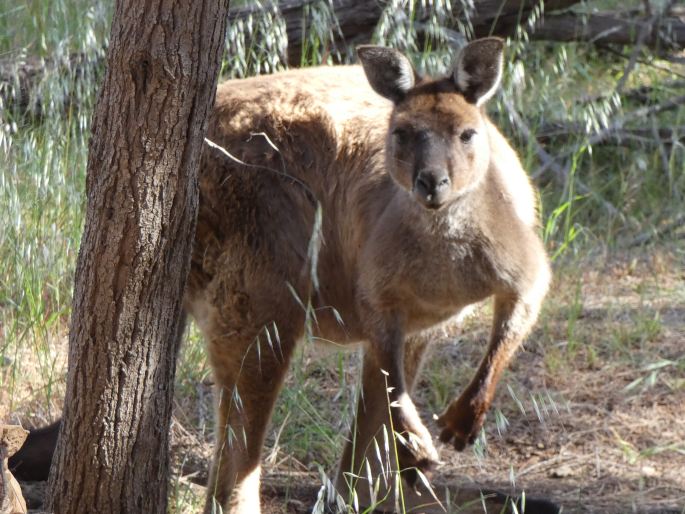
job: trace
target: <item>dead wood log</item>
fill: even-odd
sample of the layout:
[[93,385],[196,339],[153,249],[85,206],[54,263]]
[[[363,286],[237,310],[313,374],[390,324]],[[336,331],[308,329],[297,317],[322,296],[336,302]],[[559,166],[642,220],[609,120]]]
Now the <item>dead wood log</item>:
[[[643,122],[660,113],[678,109],[685,104],[685,95],[670,98],[660,103],[644,106],[627,113],[622,117],[616,119],[607,126],[593,133],[587,134],[583,144],[592,145],[602,144],[623,134],[630,136],[645,137],[649,134],[658,141],[660,140],[664,143],[675,138],[677,142],[682,139],[681,127],[660,128],[655,135],[653,129],[643,127],[629,128],[628,125]],[[547,124],[540,127],[535,132],[536,139],[543,137],[549,138],[585,134],[585,129],[581,124],[557,122]],[[536,172],[536,176],[541,175],[547,167],[547,162],[543,164]],[[566,158],[576,150],[572,150],[557,157],[558,158]]]
[[[536,0],[474,0],[468,9],[464,8],[465,2],[454,2],[451,24],[455,26],[459,23],[468,28],[478,37],[493,34],[503,36],[511,36],[522,23],[532,39],[566,42],[577,41],[606,45],[610,44],[629,45],[636,43],[641,35],[645,46],[663,50],[685,48],[685,14],[675,5],[661,15],[641,14],[636,12],[595,14],[585,15],[564,11],[580,0],[549,0],[544,3],[544,13],[539,11],[540,2]],[[78,54],[52,59],[6,57],[0,60],[0,116],[3,109],[15,113],[41,116],[49,102],[61,106],[69,104],[70,99],[68,90],[62,97],[47,99],[48,93],[42,94],[39,86],[51,75],[70,77],[96,76],[103,64],[104,50],[92,56]],[[383,1],[371,2],[364,0],[332,0],[330,4],[317,0],[283,0],[278,3],[278,10],[285,23],[288,45],[287,56],[290,64],[299,65],[303,50],[304,37],[313,22],[307,13],[315,6],[330,5],[335,13],[336,25],[330,29],[334,37],[327,49],[329,53],[344,55],[348,45],[369,41],[387,4]],[[234,24],[241,20],[262,15],[262,8],[259,4],[235,9],[229,12],[229,23]],[[428,25],[429,11],[418,11],[414,21],[419,37]],[[534,19],[538,20],[530,26],[526,22]]]
[[594,14],[585,16],[577,13],[568,12],[561,14],[546,16],[536,28],[530,34],[533,39],[563,42],[589,42],[602,45],[606,44],[629,45],[637,43],[641,33],[645,33],[644,44],[651,49],[668,50],[685,48],[685,22],[678,17],[669,16],[639,19],[628,19],[617,17],[615,13]]
[[[475,35],[509,35],[511,26],[522,20],[526,20],[530,14],[540,3],[536,0],[474,0],[470,9],[465,9],[462,2],[454,2],[453,18],[461,21],[464,25],[472,27]],[[344,54],[344,48],[349,44],[369,42],[386,5],[385,1],[371,2],[364,0],[333,0],[331,4],[337,21],[337,28],[333,31],[336,38],[332,43],[331,52],[339,51]],[[303,34],[307,32],[310,21],[305,15],[305,8],[320,3],[320,0],[286,0],[278,3],[279,11],[285,22],[288,42],[288,61],[295,65],[299,64],[302,53]],[[229,22],[233,24],[242,19],[260,14],[261,7],[253,5],[229,12]],[[547,0],[544,9],[549,12],[555,12],[577,4],[581,0]],[[419,30],[424,26],[431,15],[429,9],[417,13],[414,23]],[[502,23],[494,23],[499,19]],[[494,32],[490,32],[494,25]]]
[[[0,120],[5,112],[20,116],[29,115],[36,118],[42,118],[46,111],[52,109],[68,109],[73,99],[74,82],[88,80],[95,82],[102,70],[104,50],[92,56],[79,53],[51,58],[39,58],[31,56],[11,56],[0,59]],[[60,83],[60,87],[42,87]],[[54,77],[60,80],[54,81]]]

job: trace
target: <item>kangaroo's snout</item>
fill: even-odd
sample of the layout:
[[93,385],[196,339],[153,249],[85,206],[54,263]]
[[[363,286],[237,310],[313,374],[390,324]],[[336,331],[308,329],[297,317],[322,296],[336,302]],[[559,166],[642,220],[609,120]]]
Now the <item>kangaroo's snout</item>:
[[419,172],[415,180],[413,189],[414,195],[426,208],[434,209],[438,209],[445,203],[450,187],[450,180],[446,170],[438,169],[426,169]]

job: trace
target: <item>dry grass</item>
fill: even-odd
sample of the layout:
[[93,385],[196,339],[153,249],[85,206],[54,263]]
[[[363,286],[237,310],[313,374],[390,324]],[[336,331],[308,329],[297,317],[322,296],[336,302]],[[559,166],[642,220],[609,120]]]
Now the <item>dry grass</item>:
[[[567,512],[651,512],[665,507],[685,512],[685,421],[682,413],[685,393],[685,301],[682,209],[685,173],[682,138],[666,146],[654,142],[598,146],[590,153],[585,146],[589,131],[569,140],[545,142],[545,149],[568,169],[569,179],[558,185],[545,174],[540,181],[546,244],[551,252],[573,260],[556,264],[557,281],[535,332],[503,382],[483,440],[463,455],[441,447],[444,464],[437,472],[438,482],[512,486],[562,500]],[[79,113],[51,107],[42,121],[15,120],[5,111],[0,123],[0,241],[0,420],[38,427],[59,416],[64,388],[73,267],[80,236],[89,116],[95,90],[94,77],[54,77],[46,82],[45,91],[77,93],[84,106]],[[321,483],[320,469],[332,474],[353,412],[358,355],[336,354],[306,344],[295,365],[276,411],[265,454],[267,512],[307,512]],[[574,121],[591,126],[618,119],[639,107],[626,97],[618,110],[612,100],[580,101],[584,97],[611,94],[627,63],[588,45],[529,44],[514,38],[509,47],[504,93],[534,130],[545,123]],[[78,52],[100,54],[106,42],[110,2],[33,1],[0,10],[0,54],[54,56]],[[171,512],[193,512],[202,503],[203,490],[190,481],[203,481],[212,443],[211,379],[200,338],[192,331],[178,368],[173,434],[176,465]],[[482,353],[487,334],[488,305],[480,313],[437,345],[416,395],[426,420],[465,385]],[[284,26],[271,9],[265,9],[263,17],[234,28],[230,57],[223,65],[223,76],[239,76],[281,68]],[[652,84],[655,104],[682,94],[672,80],[685,72],[683,65],[669,64],[672,72],[644,63],[632,72],[627,88]],[[428,53],[413,45],[411,27],[394,26],[387,18],[378,30],[385,41],[410,49],[418,65],[431,70],[444,68],[451,59],[446,47]],[[620,247],[628,241],[671,239],[681,245],[615,256],[577,259],[571,255],[593,247]],[[490,109],[513,140],[530,172],[540,168],[534,147],[513,127],[498,98]],[[321,24],[309,47],[310,63],[320,62],[319,41],[332,30],[325,12],[327,2],[319,2]],[[647,120],[659,127],[682,127],[685,106]],[[262,32],[272,45],[245,48],[239,34],[248,31]],[[441,24],[447,2],[436,0],[433,4]],[[606,215],[605,200],[621,208],[620,216]],[[390,9],[415,5],[404,0],[392,0]],[[578,195],[576,180],[588,185],[590,193]]]
[[[526,491],[529,496],[550,497],[564,504],[564,512],[624,513],[629,512],[682,512],[685,507],[685,352],[685,255],[677,247],[624,256],[587,258],[557,267],[556,280],[537,328],[503,381],[483,435],[476,447],[460,454],[447,447],[439,447],[443,463],[435,473],[436,482],[453,486],[469,484]],[[310,345],[304,351],[280,401],[266,449],[264,494],[268,512],[305,512],[312,506],[320,483],[319,466],[332,474],[349,418],[350,396],[356,376],[356,356],[345,355],[342,368],[339,356]],[[472,318],[436,346],[415,395],[425,421],[465,385],[480,357],[488,334],[489,308],[486,304]],[[198,505],[204,491],[189,481],[203,481],[211,448],[212,433],[191,427],[207,425],[211,414],[207,384],[199,396],[205,399],[201,409],[187,397],[178,397],[174,441],[179,474],[177,493],[185,499],[183,506]]]
[[[476,447],[460,454],[445,446],[439,447],[443,463],[435,473],[436,482],[451,485],[471,484],[526,491],[529,496],[551,497],[564,504],[564,512],[682,512],[685,507],[685,352],[685,254],[676,246],[620,256],[586,258],[556,266],[556,279],[537,328],[503,380],[483,437]],[[351,418],[358,359],[355,353],[340,354],[305,344],[279,402],[264,455],[266,512],[305,512],[312,507],[320,482],[320,468],[332,474]],[[173,512],[192,512],[200,507],[205,489],[192,482],[204,482],[212,445],[211,383],[201,351],[201,343],[194,334],[186,345],[177,388],[173,430],[175,474],[171,506]],[[415,394],[425,421],[465,385],[482,353],[488,332],[489,306],[484,304],[474,316],[436,345]],[[22,360],[22,375],[17,377],[11,404],[6,390],[0,391],[0,405],[12,405],[12,414],[2,413],[2,419],[40,425],[58,415],[59,403],[51,400],[52,412],[46,410],[44,365],[30,348],[14,357]],[[66,345],[64,336],[54,336],[51,345],[53,398],[60,398],[65,373]]]
[[[566,512],[644,512],[666,508],[681,511],[685,506],[685,422],[683,415],[685,394],[683,341],[685,337],[685,261],[682,255],[656,252],[641,259],[620,259],[587,268],[588,262],[559,274],[539,328],[517,360],[500,390],[497,404],[510,423],[501,437],[490,421],[487,432],[487,447],[484,458],[471,453],[459,455],[443,451],[445,480],[472,480],[485,484],[515,485],[538,495],[550,496],[563,503]],[[569,306],[578,301],[578,290],[581,298],[573,333],[576,346],[569,344]],[[468,362],[474,363],[478,352],[466,349]],[[472,334],[482,341],[485,327],[480,327]],[[443,358],[451,354],[444,345],[438,350]],[[515,391],[523,410],[506,390]]]

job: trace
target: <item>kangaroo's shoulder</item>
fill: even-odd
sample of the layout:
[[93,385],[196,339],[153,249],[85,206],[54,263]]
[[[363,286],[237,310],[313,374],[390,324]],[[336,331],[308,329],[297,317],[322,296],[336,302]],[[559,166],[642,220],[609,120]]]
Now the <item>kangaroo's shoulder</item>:
[[496,205],[512,210],[518,220],[528,227],[536,227],[538,219],[538,205],[536,193],[528,175],[524,169],[516,152],[502,133],[491,121],[487,119],[486,123],[490,145],[490,166],[492,194],[496,197]]

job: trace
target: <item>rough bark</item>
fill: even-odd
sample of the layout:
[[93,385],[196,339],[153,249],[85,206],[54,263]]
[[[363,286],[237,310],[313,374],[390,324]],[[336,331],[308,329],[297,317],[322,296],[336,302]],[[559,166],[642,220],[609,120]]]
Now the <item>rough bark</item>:
[[87,172],[87,209],[83,236],[77,264],[69,345],[69,363],[63,421],[50,479],[47,510],[52,512],[143,513],[166,513],[169,462],[168,439],[182,296],[186,280],[197,209],[197,167],[208,115],[213,102],[225,35],[229,0],[161,1],[118,0],[114,10],[106,70],[94,114]]

